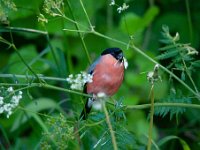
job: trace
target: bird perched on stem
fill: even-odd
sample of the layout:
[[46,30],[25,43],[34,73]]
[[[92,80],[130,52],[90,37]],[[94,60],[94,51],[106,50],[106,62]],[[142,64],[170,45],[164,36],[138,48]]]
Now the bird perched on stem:
[[88,73],[92,75],[92,82],[89,82],[85,84],[84,89],[84,93],[92,95],[92,97],[87,99],[85,106],[79,118],[84,120],[88,117],[87,116],[91,110],[93,102],[98,98],[98,95],[112,96],[113,95],[117,92],[119,88],[122,83],[124,76],[124,62],[123,51],[119,48],[108,48],[102,52],[100,57],[91,65],[88,71]]

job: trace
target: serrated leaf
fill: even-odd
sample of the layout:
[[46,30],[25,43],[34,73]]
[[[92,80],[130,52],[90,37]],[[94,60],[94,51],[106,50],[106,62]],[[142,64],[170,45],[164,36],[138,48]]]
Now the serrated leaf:
[[176,56],[179,52],[177,49],[173,51],[168,51],[156,57],[156,58],[160,60],[165,59],[166,59]]
[[167,39],[163,39],[159,40],[161,43],[168,44],[173,44],[173,42],[171,40]]
[[[156,107],[155,110],[155,115],[161,116],[164,117],[169,113],[170,115],[170,119],[172,119],[174,115],[182,114],[182,113],[186,111],[186,109],[181,107],[172,106],[168,107],[170,106],[165,107],[167,106],[162,106],[160,107]],[[184,103],[189,104],[191,103],[191,99],[186,97],[182,97],[181,95],[182,95],[180,91],[179,95],[180,95],[179,97],[178,94],[174,93],[174,92],[172,89],[170,92],[170,96],[165,99],[162,100],[162,102],[177,103]]]
[[168,45],[164,47],[158,49],[161,51],[165,51],[173,48],[173,49],[177,47],[177,45],[173,45],[175,44],[171,45]]

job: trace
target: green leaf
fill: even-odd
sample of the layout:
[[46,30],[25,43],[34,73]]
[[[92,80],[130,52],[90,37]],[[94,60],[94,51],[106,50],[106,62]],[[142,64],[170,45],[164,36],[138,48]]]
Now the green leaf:
[[[49,68],[48,65],[43,63],[42,60],[38,54],[36,50],[35,46],[31,45],[27,45],[18,50],[20,54],[24,59],[29,66],[36,72],[38,73],[42,73]],[[13,74],[21,74],[26,72],[27,71],[27,67],[25,65],[21,60],[17,54],[18,53],[13,53],[10,58],[9,61],[9,72]]]
[[[172,119],[174,115],[178,116],[176,115],[181,114],[187,110],[184,108],[178,107],[172,106],[174,107],[168,107],[170,106],[166,107],[162,106],[163,107],[156,107],[155,110],[155,115],[164,117],[169,113],[170,115],[170,119]],[[191,103],[191,99],[186,97],[183,97],[182,94],[181,90],[178,94],[175,93],[177,92],[173,90],[175,89],[171,89],[170,94],[166,99],[162,99],[161,102],[177,103],[189,103],[187,104]]]
[[181,145],[182,145],[183,150],[190,150],[190,148],[186,141],[185,141],[179,137],[171,135],[172,136],[169,136],[165,137],[158,142],[158,145],[161,146],[165,144],[166,143],[171,140],[178,139],[179,140]]
[[191,65],[195,67],[200,67],[200,60],[196,60],[198,61],[191,62]]
[[120,28],[122,31],[122,32],[127,34],[128,31],[129,33],[129,34],[133,35],[144,30],[144,25],[143,27],[142,21],[143,21],[141,17],[134,13],[127,13],[126,15],[125,13],[124,19],[123,17],[120,21]]
[[185,81],[185,73],[186,72],[182,71],[181,76],[181,80]]
[[155,6],[153,6],[149,8],[142,19],[143,26],[147,27],[149,24],[150,26],[150,24],[158,14],[159,12],[159,8]]
[[23,108],[24,109],[26,113],[23,112],[23,111],[18,114],[11,129],[11,133],[12,132],[19,128],[21,125],[22,124],[26,123],[32,116],[38,123],[39,124],[40,124],[42,128],[46,130],[37,113],[43,110],[50,109],[55,109],[61,112],[62,112],[62,110],[58,105],[58,104],[51,99],[45,98],[41,98],[37,99],[33,101]]
[[176,56],[176,55],[180,52],[176,49],[172,51],[168,51],[164,53],[163,53],[155,58],[157,58],[157,59],[161,60],[171,58]]

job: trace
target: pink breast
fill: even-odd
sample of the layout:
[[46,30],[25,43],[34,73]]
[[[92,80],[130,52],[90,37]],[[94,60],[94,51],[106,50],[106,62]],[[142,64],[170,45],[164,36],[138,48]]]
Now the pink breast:
[[122,83],[124,76],[124,67],[123,63],[118,62],[112,55],[109,54],[107,55],[102,56],[99,64],[97,64],[94,70],[93,77],[93,82],[87,84],[87,93],[92,94],[104,93],[109,96],[111,96],[116,93]]

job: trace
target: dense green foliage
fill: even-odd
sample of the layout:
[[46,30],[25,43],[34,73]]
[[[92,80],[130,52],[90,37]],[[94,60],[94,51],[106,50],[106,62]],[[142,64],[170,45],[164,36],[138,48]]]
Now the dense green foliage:
[[[31,1],[23,0],[0,0],[0,110],[0,149],[91,149],[117,149],[130,149],[143,150],[147,148],[165,150],[183,149],[188,150],[200,150],[200,95],[199,90],[200,84],[199,80],[200,76],[199,72],[200,62],[199,58],[200,38],[200,4],[198,0],[123,0],[125,1],[115,0],[115,5],[110,5],[112,0],[35,0]],[[70,89],[70,85],[65,79],[71,74],[78,74],[82,71],[86,71],[89,66],[100,54],[107,47],[120,47],[123,51],[129,65],[125,72],[124,82],[119,91],[107,101],[106,105],[102,111],[93,109],[87,120],[82,122],[78,119],[85,102],[82,92]],[[8,108],[2,114],[3,102],[15,104],[19,91],[23,92],[21,100],[10,116],[6,113],[11,113]],[[154,67],[156,63],[160,64],[158,71]],[[12,86],[14,91],[8,89]]]

